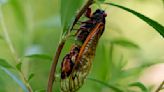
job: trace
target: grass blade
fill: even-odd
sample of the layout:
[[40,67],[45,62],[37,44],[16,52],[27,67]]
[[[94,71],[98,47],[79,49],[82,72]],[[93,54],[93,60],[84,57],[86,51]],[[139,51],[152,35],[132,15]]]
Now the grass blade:
[[19,62],[16,66],[16,67],[20,72],[22,67],[22,62]]
[[23,29],[26,25],[26,21],[24,16],[25,16],[24,12],[22,11],[24,11],[22,5],[21,7],[21,2],[18,0],[9,0],[12,6],[12,8],[15,13],[14,13],[20,28],[24,30],[21,31],[25,30]]
[[125,70],[123,70],[121,76],[120,74],[121,78],[125,78],[129,76],[137,76],[146,68],[153,66],[153,65],[163,63],[163,61],[160,61],[156,62],[151,62],[145,63],[139,66]]
[[[81,6],[84,1],[82,0],[67,0],[69,1],[65,0],[61,0],[61,17],[62,25],[64,28],[65,26],[67,30],[69,28],[67,28],[69,24],[70,26],[71,21],[72,23],[73,16],[75,16],[76,12]],[[64,31],[66,31],[65,29]]]
[[34,77],[34,73],[31,73],[28,78],[28,82]]
[[139,82],[135,82],[130,84],[129,85],[129,86],[134,87],[139,87],[142,91],[143,92],[150,92],[148,90],[143,83]]
[[8,64],[6,60],[2,59],[0,59],[0,66],[7,68],[14,68],[9,64]]
[[120,5],[115,4],[111,3],[104,3],[106,4],[114,6],[122,9],[133,14],[144,21],[152,27],[159,33],[160,33],[160,35],[164,37],[164,26],[163,26],[157,22],[145,16],[144,15],[133,10]]
[[117,87],[116,87],[113,85],[108,84],[104,82],[100,81],[96,79],[91,78],[87,78],[87,79],[100,84],[105,86],[117,92],[124,92],[122,90]]
[[112,39],[111,43],[119,45],[125,47],[127,47],[139,49],[140,47],[136,44],[133,42],[123,38],[118,38],[113,40]]
[[48,60],[52,60],[52,57],[48,55],[44,54],[30,54],[32,55],[27,55],[24,57],[33,58],[38,58]]
[[14,74],[7,69],[3,67],[0,68],[13,79],[24,91],[25,92],[30,92],[28,90],[21,80],[17,78]]
[[46,90],[44,89],[40,89],[38,90],[34,91],[36,92],[46,92]]

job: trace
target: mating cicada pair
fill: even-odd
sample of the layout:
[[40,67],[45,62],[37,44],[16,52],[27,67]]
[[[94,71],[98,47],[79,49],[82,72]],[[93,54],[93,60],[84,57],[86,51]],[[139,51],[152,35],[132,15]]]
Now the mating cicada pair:
[[61,91],[64,92],[74,92],[78,90],[82,85],[91,68],[92,62],[95,55],[96,48],[98,41],[102,34],[104,30],[105,26],[105,17],[107,16],[104,10],[98,9],[95,12],[91,13],[91,9],[89,8],[88,7],[85,14],[87,18],[88,16],[88,20],[81,22],[81,25],[79,29],[77,30],[75,38],[81,43],[83,44],[78,44],[74,43],[71,48],[70,52],[64,57],[61,66]]

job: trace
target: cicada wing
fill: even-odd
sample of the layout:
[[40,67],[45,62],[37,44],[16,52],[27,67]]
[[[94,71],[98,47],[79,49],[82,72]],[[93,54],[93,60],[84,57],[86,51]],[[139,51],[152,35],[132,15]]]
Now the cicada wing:
[[95,28],[93,30],[89,35],[84,43],[81,48],[77,58],[75,62],[75,64],[71,73],[67,78],[61,80],[61,90],[64,92],[74,92],[80,88],[83,84],[85,80],[87,75],[88,75],[91,68],[92,62],[95,55],[96,47],[99,39],[104,29],[104,26],[100,23],[98,24],[97,24]]
[[63,79],[61,79],[61,88],[62,92],[76,92],[76,90],[77,90],[83,85],[84,81],[86,78],[86,77],[88,74],[91,67],[91,61],[89,61],[84,58],[80,59],[80,60],[75,70],[73,71],[72,72],[67,78]]

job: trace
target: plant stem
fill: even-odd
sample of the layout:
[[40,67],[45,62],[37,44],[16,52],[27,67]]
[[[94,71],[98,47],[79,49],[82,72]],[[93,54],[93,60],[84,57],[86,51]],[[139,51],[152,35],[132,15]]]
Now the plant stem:
[[94,0],[88,0],[88,2],[86,2],[86,3],[79,12],[76,16],[75,21],[74,19],[73,25],[72,25],[70,30],[72,30],[74,26],[78,21],[80,18],[84,13],[90,5],[94,3]]
[[164,80],[159,86],[155,92],[160,92],[163,88],[164,90],[163,85],[164,87]]
[[53,83],[55,79],[55,74],[56,68],[60,54],[62,50],[62,48],[63,48],[67,37],[69,37],[69,33],[73,28],[74,26],[80,18],[84,13],[88,7],[92,4],[94,0],[88,0],[88,2],[86,2],[86,3],[79,12],[76,16],[76,17],[73,23],[70,27],[70,28],[66,33],[65,37],[63,38],[62,39],[59,43],[58,47],[53,60],[53,63],[52,63],[50,72],[48,82],[47,92],[52,92],[52,89]]
[[33,91],[30,85],[24,75],[22,71],[19,71],[19,74],[21,77],[29,92],[33,92]]
[[[24,41],[23,45],[24,43],[24,48],[27,50],[26,48],[30,47],[32,43],[32,39],[34,38],[34,33],[33,35],[34,29],[34,17],[33,8],[31,4],[31,2],[32,1],[28,0],[23,1],[25,2],[25,7],[24,5],[25,9],[26,13],[25,11],[25,17],[24,17],[26,20],[26,24],[25,22],[26,26],[25,29],[26,31],[22,34],[24,37]],[[29,75],[29,71],[30,65],[29,58],[28,58],[24,60],[23,63],[25,66],[23,68],[23,72],[25,76]]]
[[18,63],[17,58],[18,56],[15,50],[11,40],[10,39],[8,31],[4,21],[4,18],[2,13],[2,9],[1,8],[3,7],[0,6],[0,22],[2,27],[3,35],[4,33],[4,38],[10,50],[15,62]]
[[58,61],[59,57],[63,47],[64,47],[65,41],[66,40],[62,40],[59,44],[59,45],[55,54],[51,68],[51,69],[48,82],[47,92],[52,92],[52,89],[53,83],[55,79],[55,74],[56,68]]
[[[2,8],[0,5],[0,20],[2,21],[0,21],[4,35],[4,38],[11,52],[13,57],[16,64],[20,63],[19,62],[18,54],[17,54],[15,49],[10,38],[7,28],[5,24],[4,18],[3,15],[1,7]],[[27,80],[22,71],[16,70],[20,73],[19,74],[21,77],[23,81],[27,88],[28,88],[29,92],[33,92],[31,87]]]

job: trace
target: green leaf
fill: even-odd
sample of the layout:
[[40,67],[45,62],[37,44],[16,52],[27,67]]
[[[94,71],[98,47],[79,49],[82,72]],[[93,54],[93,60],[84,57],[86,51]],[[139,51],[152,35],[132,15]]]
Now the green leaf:
[[158,61],[160,62],[151,62],[145,63],[137,67],[132,68],[125,70],[123,70],[120,76],[122,78],[124,78],[132,76],[136,76],[140,74],[144,69],[156,64],[163,63],[163,61]]
[[52,60],[52,57],[48,55],[44,54],[28,54],[30,55],[26,55],[25,57],[32,58],[37,58],[49,60]]
[[6,60],[2,59],[0,59],[0,66],[7,68],[13,68]]
[[82,5],[82,2],[83,4],[84,0],[61,0],[61,11],[60,9],[61,14],[61,18],[62,26],[64,27],[64,32],[63,32],[64,34],[66,30],[65,29],[68,29],[69,25],[71,25],[74,20],[73,20],[77,12]]
[[[17,21],[19,25],[19,26],[23,32],[25,26],[26,26],[25,14],[23,9],[25,8],[21,5],[23,3],[19,2],[22,0],[9,0],[9,1],[11,4],[12,8],[10,9],[13,9],[16,19],[17,17]],[[28,5],[28,4],[27,3],[27,5]],[[27,11],[26,10],[26,12],[27,12]]]
[[96,0],[100,2],[104,2],[106,0]]
[[111,3],[104,3],[106,4],[114,6],[120,8],[133,14],[144,21],[152,27],[159,33],[160,33],[160,35],[164,37],[164,26],[163,26],[157,22],[147,17],[142,14],[130,9],[123,6]]
[[126,47],[129,47],[139,49],[140,47],[136,44],[126,39],[120,38],[119,39],[115,39],[111,41],[111,43],[119,45]]
[[132,76],[136,76],[136,78],[138,74],[139,75],[142,71],[143,70],[145,69],[140,67],[142,66],[138,67],[136,67],[125,70],[122,71],[120,75],[120,78],[124,78]]
[[29,81],[34,77],[34,73],[31,73],[28,78],[28,82]]
[[116,86],[105,83],[96,79],[91,78],[87,78],[87,79],[100,84],[105,86],[113,90],[114,91],[119,92],[123,92],[123,90],[122,90],[117,87]]
[[20,72],[21,70],[22,62],[19,62],[16,66],[16,67]]
[[161,63],[164,63],[164,62],[160,60],[161,61],[151,62],[153,61],[144,63],[140,66],[143,68],[147,68],[153,65]]
[[44,89],[40,89],[38,90],[34,91],[36,92],[46,92],[46,90]]
[[139,87],[142,91],[143,92],[149,92],[147,88],[148,87],[144,87],[146,86],[140,82],[135,82],[130,84],[129,85],[129,86],[134,87]]
[[25,92],[29,92],[25,85],[26,84],[22,84],[24,83],[15,75],[6,68],[4,68],[2,67],[1,69],[14,80],[24,91]]

